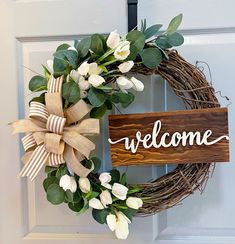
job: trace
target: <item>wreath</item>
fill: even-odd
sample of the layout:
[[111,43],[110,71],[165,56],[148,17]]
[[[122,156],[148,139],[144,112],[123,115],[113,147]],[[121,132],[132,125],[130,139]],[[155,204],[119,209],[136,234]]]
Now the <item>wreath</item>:
[[127,172],[121,174],[119,170],[115,168],[108,172],[99,172],[102,163],[99,158],[89,156],[96,146],[89,137],[100,133],[99,126],[99,120],[106,112],[117,106],[127,107],[133,102],[135,97],[134,93],[143,91],[144,85],[141,81],[134,77],[135,73],[147,75],[156,74],[167,80],[176,95],[182,99],[186,106],[192,109],[220,107],[214,89],[207,81],[200,69],[184,60],[172,47],[182,45],[185,39],[177,30],[182,20],[182,13],[172,19],[165,32],[160,31],[162,25],[156,24],[146,29],[146,21],[142,21],[140,30],[132,30],[126,36],[122,37],[115,31],[110,33],[107,37],[99,34],[94,34],[79,41],[75,41],[74,46],[63,44],[59,46],[54,54],[54,59],[47,61],[47,66],[43,65],[44,76],[35,75],[29,82],[29,90],[37,94],[29,103],[29,118],[11,123],[15,133],[27,133],[22,139],[23,146],[26,152],[22,159],[25,164],[19,176],[27,176],[33,181],[44,165],[47,176],[43,183],[49,203],[56,204],[66,203],[70,209],[78,214],[85,212],[88,208],[92,208],[92,215],[96,221],[102,224],[106,223],[115,234],[118,239],[126,239],[129,233],[128,226],[131,222],[134,215],[141,216],[151,215],[174,206],[196,190],[203,191],[214,163],[188,164],[178,165],[174,170],[159,178],[145,184],[129,185],[127,179]]

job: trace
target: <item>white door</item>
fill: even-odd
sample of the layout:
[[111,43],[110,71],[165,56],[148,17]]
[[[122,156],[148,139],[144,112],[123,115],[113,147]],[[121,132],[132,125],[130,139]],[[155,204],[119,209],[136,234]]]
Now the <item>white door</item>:
[[[29,97],[27,87],[29,79],[34,73],[28,69],[41,73],[40,65],[50,58],[55,49],[60,43],[68,42],[96,32],[101,33],[108,33],[116,28],[123,35],[127,30],[127,0],[0,0],[0,70],[1,77],[0,102],[0,163],[1,167],[0,184],[1,199],[0,204],[0,244],[7,244],[36,243],[40,244],[69,243],[118,243],[105,225],[100,225],[94,221],[89,213],[79,217],[70,212],[66,206],[54,206],[47,202],[41,183],[44,177],[43,171],[34,183],[16,177],[22,165],[19,158],[22,153],[18,136],[12,137],[7,123],[18,118],[24,118]],[[218,243],[235,243],[235,214],[233,210],[234,202],[233,191],[235,166],[231,163],[218,166],[212,179],[209,183],[204,195],[200,196],[196,194],[185,201],[183,205],[164,212],[153,217],[143,218],[136,218],[130,228],[131,233],[126,243],[208,243],[214,239]],[[181,0],[164,1],[160,0],[139,0],[139,19],[147,18],[149,25],[156,23],[168,23],[171,18],[180,12],[184,13],[183,31],[186,35],[185,46],[179,49],[186,58],[193,63],[199,60],[205,61],[210,64],[213,77],[214,86],[232,99],[234,87],[233,77],[235,46],[235,17],[233,17],[234,1],[200,0],[195,1]],[[164,81],[158,77],[142,77],[146,85],[145,92],[138,97],[135,105],[124,112],[156,111],[180,108],[181,104],[170,91]],[[132,182],[143,182],[160,175],[169,169],[165,167],[136,167],[129,169],[129,176]],[[102,125],[104,136],[100,138],[102,142],[97,150],[103,161],[103,170],[110,169],[110,161],[107,147],[104,143],[107,139],[107,120],[104,119]],[[230,108],[230,130],[231,146],[234,141],[235,118],[232,117],[234,106]],[[234,149],[231,147],[231,162],[234,158]]]

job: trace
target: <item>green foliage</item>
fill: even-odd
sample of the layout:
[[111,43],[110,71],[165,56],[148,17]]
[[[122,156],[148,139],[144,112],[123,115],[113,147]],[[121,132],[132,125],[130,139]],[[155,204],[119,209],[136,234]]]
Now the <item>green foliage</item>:
[[125,185],[127,185],[127,173],[125,172],[121,175],[120,184],[127,186]]
[[47,192],[48,187],[53,184],[59,184],[59,179],[57,177],[53,176],[51,177],[49,177],[44,180],[43,183],[44,190]]
[[76,69],[78,65],[78,53],[74,50],[58,50],[60,51],[56,51],[53,55],[55,58],[66,62],[74,69]]
[[141,32],[145,32],[146,28],[146,19],[142,20],[141,21],[141,27],[140,28]]
[[167,41],[172,47],[175,46],[179,46],[183,44],[184,42],[184,38],[180,33],[176,32],[172,34],[167,36]]
[[91,43],[90,48],[94,53],[98,55],[102,55],[106,50],[106,44],[103,36],[99,34],[93,34],[91,37]]
[[47,166],[45,168],[45,173],[49,174],[55,171],[57,171],[58,168],[57,167]]
[[30,102],[31,103],[33,101],[38,102],[44,104],[45,104],[45,93],[42,93],[40,96],[32,98]]
[[130,60],[134,60],[139,52],[144,48],[145,42],[145,38],[144,34],[140,31],[135,30],[130,32],[129,32],[126,37],[126,38],[130,43],[130,54],[127,59]]
[[95,118],[99,119],[99,118],[103,117],[107,110],[107,108],[105,104],[103,104],[99,107],[96,107],[91,110],[90,115],[91,118]]
[[37,75],[33,77],[32,77],[29,83],[29,87],[28,85],[30,91],[35,92],[45,90],[47,90],[47,81],[44,77]]
[[135,97],[134,96],[131,92],[125,93],[120,92],[116,92],[111,95],[111,101],[115,103],[120,103],[124,109],[125,108],[128,107],[134,100]]
[[69,202],[68,205],[71,210],[78,213],[83,209],[84,205],[84,200],[81,198],[79,202]]
[[92,157],[90,160],[90,162],[91,160],[94,165],[94,170],[91,172],[95,173],[98,173],[99,169],[100,171],[101,165],[101,160],[97,157]]
[[57,47],[56,52],[59,51],[63,50],[67,50],[70,46],[69,44],[65,43],[61,44],[61,45]]
[[155,36],[157,34],[159,30],[162,26],[161,24],[157,24],[155,25],[154,25],[148,28],[144,31],[144,35],[146,39],[150,39],[148,38]]
[[91,88],[90,89],[88,93],[88,97],[87,95],[89,101],[93,107],[99,107],[103,105],[107,97],[106,93],[103,91],[99,89],[97,89],[93,87]]
[[119,183],[120,181],[120,177],[121,177],[120,173],[117,169],[113,169],[110,171],[111,179],[111,184],[115,183]]
[[93,209],[92,211],[92,215],[95,220],[99,223],[102,224],[106,223],[106,218],[109,213],[110,212],[106,209],[101,210]]
[[47,189],[47,200],[53,204],[56,205],[63,203],[65,199],[65,193],[63,189],[57,184],[51,184]]
[[128,219],[130,219],[132,222],[132,218],[137,211],[137,210],[129,208],[125,209],[120,209],[120,211],[126,215]]
[[62,89],[63,87],[62,92],[62,97],[69,103],[73,103],[73,104],[79,101],[80,99],[80,90],[79,86],[76,82],[71,80],[71,81],[64,83]]
[[54,76],[58,77],[59,76],[66,74],[70,73],[69,72],[68,70],[69,64],[67,61],[61,59],[55,58],[54,57],[53,68],[54,72]]
[[184,15],[180,14],[176,16],[175,16],[170,22],[166,31],[168,34],[172,34],[173,33],[177,30],[180,25],[182,21],[183,16]]
[[147,67],[151,69],[157,67],[161,62],[163,58],[162,55],[161,51],[157,48],[146,48],[148,49],[144,49],[141,53],[141,56],[143,64]]
[[80,41],[75,40],[77,41],[75,41],[74,45],[78,52],[79,56],[83,57],[88,56],[86,55],[90,52],[89,51],[91,44],[91,37],[87,37],[83,39]]

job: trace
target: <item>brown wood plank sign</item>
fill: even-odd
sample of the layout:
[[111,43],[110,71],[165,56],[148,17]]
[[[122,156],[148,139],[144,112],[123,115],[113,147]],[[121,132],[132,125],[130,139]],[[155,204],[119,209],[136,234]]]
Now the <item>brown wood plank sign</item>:
[[163,164],[167,163],[171,164],[218,162],[229,162],[229,147],[228,124],[227,108],[211,108],[209,109],[188,110],[169,112],[161,112],[121,115],[109,115],[109,130],[110,136],[109,141],[111,149],[111,157],[113,166],[141,165],[156,164]]

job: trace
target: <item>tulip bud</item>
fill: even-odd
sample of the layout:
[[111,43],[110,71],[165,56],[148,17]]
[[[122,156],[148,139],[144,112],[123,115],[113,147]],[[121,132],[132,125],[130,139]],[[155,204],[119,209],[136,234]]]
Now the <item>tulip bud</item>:
[[138,209],[142,207],[143,203],[142,199],[135,197],[128,197],[126,201],[127,206],[130,208],[138,210]]
[[94,75],[92,75],[88,78],[88,82],[94,87],[97,87],[101,85],[101,84],[105,82],[105,80],[102,76],[93,74]]
[[114,57],[118,60],[124,60],[129,56],[130,52],[130,42],[128,41],[123,41],[117,48],[114,53]]
[[92,208],[102,210],[100,209],[104,209],[104,207],[99,199],[95,198],[91,198],[93,199],[89,200],[89,206]]
[[122,185],[118,183],[114,183],[113,187],[112,188],[112,194],[116,197],[121,200],[125,200],[126,199],[127,191],[128,193],[128,188],[123,185]]
[[137,91],[143,91],[144,89],[144,84],[139,80],[134,77],[133,77],[130,79],[133,84],[133,89],[135,89]]
[[96,74],[94,75],[98,75],[102,73],[102,69],[99,67],[97,63],[93,62],[94,63],[90,63],[89,66],[89,72],[88,70],[89,75]]
[[110,192],[107,190],[103,191],[102,192],[100,195],[100,199],[104,207],[106,208],[108,204],[109,205],[112,204],[112,198]]
[[116,226],[117,219],[115,215],[113,214],[108,214],[106,218],[106,220],[107,224],[111,231],[114,231]]
[[79,75],[78,71],[74,70],[73,69],[70,73],[70,77],[76,82],[78,81],[80,75]]
[[84,193],[88,193],[91,189],[91,187],[89,179],[87,178],[80,177],[79,180],[79,186],[80,190]]
[[133,86],[133,84],[130,80],[123,76],[119,76],[121,77],[117,78],[116,83],[117,81],[117,84],[121,90],[122,92],[127,93],[126,90],[132,88]]
[[89,64],[86,62],[85,62],[81,64],[77,70],[79,74],[83,76],[87,75],[87,74],[89,70]]
[[78,84],[81,90],[86,90],[90,87],[90,83],[86,80],[85,79],[85,78],[81,76],[79,79],[79,80]]
[[129,72],[134,65],[134,62],[132,61],[129,61],[125,62],[119,65],[118,68],[121,73],[125,73]]
[[111,32],[108,37],[107,42],[106,42],[108,47],[112,49],[116,47],[117,47],[120,42],[120,37],[116,30],[112,32]]
[[77,188],[77,184],[74,178],[75,177],[72,177],[68,175],[63,175],[60,179],[59,183],[60,187],[62,187],[64,191],[70,190],[72,193],[76,192]]
[[129,232],[128,223],[124,222],[118,220],[116,223],[115,230],[115,234],[117,238],[122,240],[127,239],[127,238],[129,234]]
[[104,172],[100,174],[99,179],[101,183],[101,185],[108,189],[111,189],[112,188],[110,184],[108,183],[111,181],[111,177],[110,173]]

